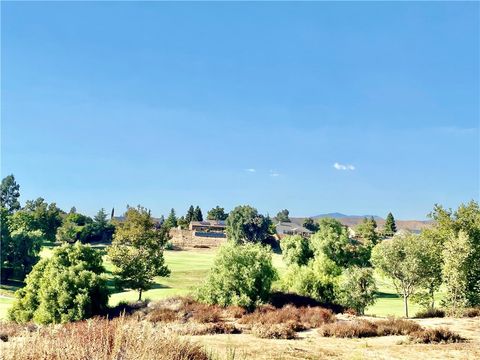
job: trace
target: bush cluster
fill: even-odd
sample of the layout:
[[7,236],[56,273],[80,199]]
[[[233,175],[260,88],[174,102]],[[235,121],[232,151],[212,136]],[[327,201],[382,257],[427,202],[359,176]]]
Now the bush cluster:
[[466,341],[460,335],[445,328],[438,328],[434,329],[423,329],[419,331],[414,332],[409,335],[409,339],[411,342],[418,343],[426,344],[435,343],[456,343]]
[[385,320],[381,320],[374,322],[363,319],[359,319],[352,321],[341,321],[324,325],[318,330],[321,335],[327,337],[356,338],[396,335],[407,335],[416,332],[421,331],[423,327],[412,321],[392,318]]

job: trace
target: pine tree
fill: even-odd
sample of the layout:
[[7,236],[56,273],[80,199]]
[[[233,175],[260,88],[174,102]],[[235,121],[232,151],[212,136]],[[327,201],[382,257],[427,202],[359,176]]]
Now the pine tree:
[[194,216],[194,208],[192,204],[189,208],[185,217],[185,220],[189,223],[193,220]]
[[203,215],[199,206],[196,206],[195,211],[194,209],[193,221],[203,221]]
[[0,206],[6,209],[10,214],[20,209],[20,202],[17,200],[20,196],[19,188],[21,187],[16,182],[13,174],[4,178],[1,183],[0,190]]
[[395,220],[391,212],[387,215],[385,222],[383,232],[385,236],[394,236],[397,231]]
[[165,221],[165,227],[169,228],[173,228],[177,227],[177,218],[175,212],[176,211],[172,208],[168,217]]

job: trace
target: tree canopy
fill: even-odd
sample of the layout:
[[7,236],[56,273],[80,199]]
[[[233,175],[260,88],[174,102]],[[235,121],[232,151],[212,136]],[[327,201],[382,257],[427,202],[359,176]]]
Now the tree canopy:
[[223,207],[219,207],[218,205],[207,212],[207,219],[210,220],[226,220],[228,216]]
[[285,209],[279,211],[276,216],[276,220],[280,222],[289,222],[291,221],[289,217],[289,210]]
[[0,187],[0,206],[6,209],[7,212],[12,213],[20,209],[20,204],[19,200],[20,194],[19,190],[20,188],[19,184],[17,183],[13,174],[11,174],[2,179]]
[[238,206],[231,211],[226,222],[226,231],[228,239],[237,243],[260,242],[265,242],[270,235],[270,227],[271,221],[264,216],[258,213],[257,209],[247,205],[243,206]]
[[394,236],[397,231],[395,220],[392,213],[391,212],[387,215],[384,226],[383,233],[386,236]]
[[61,323],[80,320],[104,313],[107,307],[109,294],[106,281],[101,275],[104,271],[102,264],[102,253],[90,247],[76,242],[75,246],[66,244],[55,249],[52,256],[39,261],[27,277],[25,287],[20,289],[16,293],[16,299],[8,314],[11,320],[22,323],[33,320],[38,323]]
[[214,263],[204,284],[199,290],[198,297],[201,301],[212,304],[218,304],[222,306],[235,305],[242,306],[251,309],[260,304],[268,300],[273,281],[277,279],[278,275],[272,263],[272,256],[269,249],[259,244],[250,244],[239,245],[232,242],[229,242],[221,246],[215,258]]
[[145,208],[139,206],[136,208],[128,208],[123,222],[118,222],[117,229],[112,244],[108,250],[108,254],[112,262],[116,267],[114,273],[117,278],[117,285],[122,288],[127,288],[139,291],[139,300],[141,300],[142,292],[149,289],[153,284],[154,277],[159,276],[169,276],[170,272],[165,263],[163,255],[164,246],[168,240],[168,233],[163,227],[159,229],[155,226],[155,223],[150,214]]

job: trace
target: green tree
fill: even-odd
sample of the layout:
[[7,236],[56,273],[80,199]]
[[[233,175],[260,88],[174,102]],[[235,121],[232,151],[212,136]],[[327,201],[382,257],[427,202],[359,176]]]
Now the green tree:
[[272,282],[278,278],[277,272],[273,266],[271,252],[265,247],[259,244],[252,244],[238,245],[232,242],[228,242],[221,246],[215,258],[214,263],[205,282],[198,292],[198,297],[200,301],[212,304],[218,304],[222,306],[236,305],[252,309],[256,306],[268,300],[270,293]]
[[316,222],[311,218],[306,218],[303,223],[303,227],[313,232],[314,233],[318,231],[319,230],[319,226],[317,222]]
[[194,214],[195,210],[193,206],[194,205],[191,205],[188,210],[186,215],[185,219],[189,225],[194,219]]
[[467,298],[468,290],[469,258],[471,254],[472,250],[468,235],[461,230],[458,235],[452,234],[449,240],[445,242],[445,246],[443,252],[444,262],[442,272],[446,291],[446,295],[444,299],[445,304],[453,315],[458,315],[462,309],[469,305],[469,299]]
[[207,219],[210,220],[226,220],[228,216],[228,214],[226,214],[224,208],[220,207],[217,205],[216,207],[211,209],[207,214]]
[[16,182],[15,178],[13,174],[11,174],[2,179],[0,187],[0,206],[6,209],[8,213],[12,213],[20,209],[20,204],[19,200],[20,194],[19,190],[20,186]]
[[340,303],[345,306],[354,309],[361,315],[363,315],[367,307],[374,304],[375,300],[375,294],[377,290],[373,273],[372,268],[363,268],[355,266],[347,269],[343,275],[339,287],[340,299]]
[[1,265],[2,275],[3,281],[13,277],[22,281],[29,272],[30,272],[33,266],[39,259],[39,254],[43,239],[43,233],[39,230],[35,230],[35,223],[32,215],[21,210],[16,212],[12,215],[9,215],[7,210],[2,208],[2,231],[1,256],[2,260]]
[[319,223],[320,227],[320,230],[311,236],[310,239],[312,249],[318,254],[322,253],[335,262],[338,266],[347,267],[350,265],[352,258],[352,252],[353,246],[348,236],[347,228],[337,220],[332,218],[322,218]]
[[307,265],[301,266],[294,264],[288,267],[287,271],[282,280],[281,286],[283,290],[296,293],[300,295],[311,297],[323,303],[333,303],[337,300],[339,276],[341,275],[341,268],[330,259],[323,254],[316,254],[314,258],[310,260]]
[[62,224],[62,211],[57,207],[55,203],[47,204],[43,198],[39,198],[34,201],[27,201],[23,210],[31,213],[34,217],[36,224],[36,229],[41,230],[48,241],[54,241],[56,234],[57,230]]
[[287,236],[281,239],[280,244],[283,256],[284,262],[288,265],[296,264],[299,265],[306,265],[313,256],[313,252],[310,248],[308,240],[304,238],[299,235],[295,235],[291,236]]
[[431,253],[425,250],[425,242],[423,242],[421,237],[410,234],[403,236],[396,236],[389,240],[382,241],[373,248],[371,261],[375,267],[392,280],[398,294],[402,296],[404,301],[405,316],[408,317],[408,300],[418,289],[425,286],[425,274],[429,272],[429,269],[436,260],[436,257],[432,258]]
[[203,221],[203,215],[201,210],[199,206],[196,206],[195,211],[194,209],[193,221]]
[[16,293],[16,299],[12,307],[9,311],[9,318],[15,322],[24,323],[32,320],[38,323],[61,323],[85,319],[95,315],[103,314],[107,307],[109,293],[106,281],[101,275],[104,270],[102,263],[102,253],[90,247],[77,243],[73,245],[64,245],[55,249],[52,256],[39,261],[27,277],[25,287],[20,289]]
[[277,213],[276,220],[280,222],[290,222],[289,213],[290,212],[286,209],[283,209]]
[[226,231],[228,239],[237,243],[258,242],[265,242],[270,235],[270,226],[271,222],[254,208],[247,205],[245,206],[238,206],[230,212],[226,222]]
[[466,204],[461,204],[456,211],[444,209],[441,205],[436,205],[430,216],[435,221],[435,226],[424,231],[429,233],[431,236],[436,237],[437,241],[445,245],[452,239],[452,234],[458,237],[462,231],[467,237],[470,249],[468,257],[465,261],[467,270],[467,284],[465,288],[465,296],[467,300],[467,305],[472,307],[480,305],[480,208],[478,202],[472,200]]
[[62,226],[57,229],[56,240],[63,243],[67,243],[72,244],[80,240],[82,232],[83,227],[73,222],[74,221],[65,220]]
[[357,265],[364,266],[369,266],[370,264],[371,251],[376,244],[377,244],[379,240],[379,236],[376,230],[377,226],[376,221],[372,218],[365,218],[355,229],[355,233],[359,240],[356,251],[356,260]]
[[174,209],[172,208],[168,216],[163,225],[164,225],[164,227],[169,229],[171,228],[175,228],[178,226],[176,214]]
[[189,225],[189,222],[187,222],[184,216],[182,216],[177,219],[177,225],[180,226],[181,229],[187,229]]
[[161,229],[156,228],[155,223],[150,214],[145,208],[139,206],[136,208],[129,207],[126,213],[124,222],[119,223],[111,245],[108,251],[109,256],[116,269],[114,273],[117,277],[117,283],[119,287],[137,290],[139,294],[138,300],[140,301],[142,296],[142,292],[151,288],[155,276],[169,276],[170,272],[165,264],[163,254],[164,247],[168,240],[168,232]]
[[389,212],[386,218],[383,231],[384,236],[388,236],[389,237],[394,236],[397,231],[395,220],[392,213],[390,212]]

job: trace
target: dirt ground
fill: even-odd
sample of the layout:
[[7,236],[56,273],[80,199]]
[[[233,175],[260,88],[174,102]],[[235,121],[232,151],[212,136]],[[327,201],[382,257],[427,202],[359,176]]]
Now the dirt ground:
[[187,338],[204,346],[213,354],[222,359],[289,359],[419,359],[427,360],[436,359],[480,359],[480,317],[456,319],[448,318],[422,319],[413,320],[426,327],[445,327],[468,339],[466,343],[452,344],[438,344],[430,345],[405,343],[407,336],[391,336],[357,339],[328,338],[319,336],[316,329],[299,333],[299,339],[293,340],[283,340],[259,339],[250,334],[187,336]]

